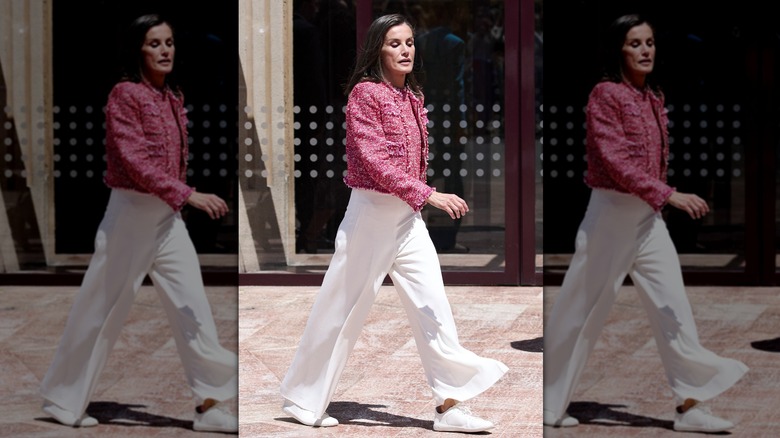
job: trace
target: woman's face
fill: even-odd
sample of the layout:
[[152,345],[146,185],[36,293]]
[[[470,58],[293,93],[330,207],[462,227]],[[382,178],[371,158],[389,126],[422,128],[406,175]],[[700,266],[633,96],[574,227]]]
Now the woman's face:
[[165,76],[171,72],[173,68],[175,49],[172,30],[167,24],[165,23],[152,27],[148,30],[143,44],[141,48],[142,58],[142,71],[143,75],[147,80],[156,85],[164,83]]
[[654,37],[652,29],[648,24],[645,23],[637,26],[632,27],[626,35],[622,49],[623,59],[623,73],[627,79],[636,85],[644,85],[645,77],[652,72],[654,66],[655,50],[656,52]]
[[413,33],[411,28],[405,24],[401,24],[390,28],[386,34],[381,51],[381,60],[384,78],[397,87],[403,87],[405,82],[405,75],[412,72],[414,61],[415,50]]

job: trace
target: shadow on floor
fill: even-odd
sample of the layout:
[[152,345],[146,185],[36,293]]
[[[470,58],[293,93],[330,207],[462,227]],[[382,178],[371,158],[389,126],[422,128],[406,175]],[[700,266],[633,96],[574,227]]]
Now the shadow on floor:
[[544,344],[543,337],[537,337],[537,338],[525,340],[518,341],[514,341],[510,343],[511,347],[518,350],[535,353],[542,353]]
[[755,349],[763,351],[772,352],[780,352],[780,337],[772,339],[751,342],[751,346]]
[[[146,407],[145,405],[133,404],[125,404],[113,402],[91,402],[87,409],[87,413],[97,419],[101,425],[136,427],[138,426],[151,427],[179,428],[192,430],[193,421],[186,421],[175,418],[152,414],[138,410]],[[40,417],[35,420],[57,423],[53,418],[47,417]]]
[[[371,427],[379,426],[405,428],[414,427],[433,431],[433,412],[431,412],[431,420],[425,420],[388,413],[376,409],[386,408],[388,406],[376,404],[365,404],[353,402],[333,402],[327,407],[328,414],[337,419],[341,425],[351,425]],[[274,419],[279,421],[292,422],[296,423],[298,422],[290,417],[283,417]],[[489,431],[470,435],[490,435]]]
[[[333,402],[328,405],[327,413],[337,419],[340,424],[349,425],[404,427],[417,427],[432,430],[432,421],[425,421],[409,417],[391,414],[374,409],[387,407],[385,405],[371,404],[365,404],[353,402]],[[283,421],[298,422],[291,418],[277,418],[277,420]]]
[[663,420],[645,416],[633,414],[618,410],[626,407],[625,405],[603,404],[595,402],[572,402],[569,407],[568,413],[575,418],[582,424],[589,424],[610,427],[614,426],[629,427],[655,428],[673,430],[673,421]]

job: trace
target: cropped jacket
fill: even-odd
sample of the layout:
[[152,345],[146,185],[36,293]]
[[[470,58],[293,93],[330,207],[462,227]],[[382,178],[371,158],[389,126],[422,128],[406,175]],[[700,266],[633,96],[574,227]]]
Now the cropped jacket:
[[[346,139],[347,171],[344,181],[350,188],[370,190],[393,195],[403,200],[415,211],[420,211],[434,189],[426,184],[426,177],[428,152],[427,111],[422,97],[415,96],[409,89],[399,90],[389,84],[364,81],[356,85],[351,91],[348,99],[346,116],[347,130]],[[404,96],[410,100],[415,119],[412,124],[402,118],[400,104],[405,103]],[[421,144],[412,144],[408,129],[420,129]]]
[[104,180],[107,186],[151,194],[160,198],[176,212],[181,209],[194,189],[186,185],[188,149],[187,140],[187,118],[182,99],[178,97],[168,88],[159,90],[144,82],[138,83],[124,81],[115,85],[109,96],[106,108],[106,148],[107,170]]
[[656,211],[661,209],[675,189],[666,184],[669,152],[668,139],[668,119],[663,97],[648,89],[640,90],[627,83],[604,82],[596,85],[590,94],[586,110],[586,144],[588,168],[585,183],[592,188],[609,189],[631,194],[644,200]]

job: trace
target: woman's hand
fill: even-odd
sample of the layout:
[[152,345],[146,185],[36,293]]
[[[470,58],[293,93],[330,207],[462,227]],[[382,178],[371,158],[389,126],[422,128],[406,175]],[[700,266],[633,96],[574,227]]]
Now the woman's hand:
[[452,219],[458,219],[465,215],[469,210],[467,203],[462,199],[456,195],[452,194],[442,193],[434,191],[426,200],[427,203],[448,213]]
[[213,219],[220,218],[227,214],[228,210],[226,202],[218,196],[211,194],[200,193],[194,190],[187,199],[187,204],[204,211]]
[[682,210],[689,214],[694,219],[699,219],[709,212],[709,206],[705,201],[696,195],[676,192],[673,192],[671,196],[667,200],[668,203],[674,207]]

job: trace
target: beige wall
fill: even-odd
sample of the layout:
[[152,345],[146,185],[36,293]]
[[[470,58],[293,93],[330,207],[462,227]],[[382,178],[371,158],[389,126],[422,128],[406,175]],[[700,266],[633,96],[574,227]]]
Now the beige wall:
[[[40,232],[47,264],[54,260],[53,221],[52,139],[53,135],[52,125],[51,12],[51,1],[39,0],[0,0],[0,67],[2,71],[2,81],[5,86],[3,104],[6,123],[13,127],[14,136],[5,129],[2,142],[18,145],[23,157],[25,175],[35,211],[34,215]],[[10,234],[10,220],[6,209],[16,200],[0,198],[0,272],[11,272],[19,269],[18,260]]]
[[[239,199],[240,203],[239,230],[239,272],[254,272],[259,270],[258,252],[255,243],[261,239],[257,234],[266,231],[265,221],[258,216],[268,218],[278,226],[287,263],[292,265],[295,249],[294,185],[292,87],[292,2],[273,0],[239,0],[239,52],[241,81],[239,92],[239,102],[243,109],[239,114],[240,145],[239,164]],[[262,211],[251,215],[246,212],[248,208],[261,202],[259,196],[270,191],[271,202],[263,205],[272,205],[273,211]],[[256,175],[264,170],[268,173],[265,178]],[[266,183],[267,188],[257,186]]]

